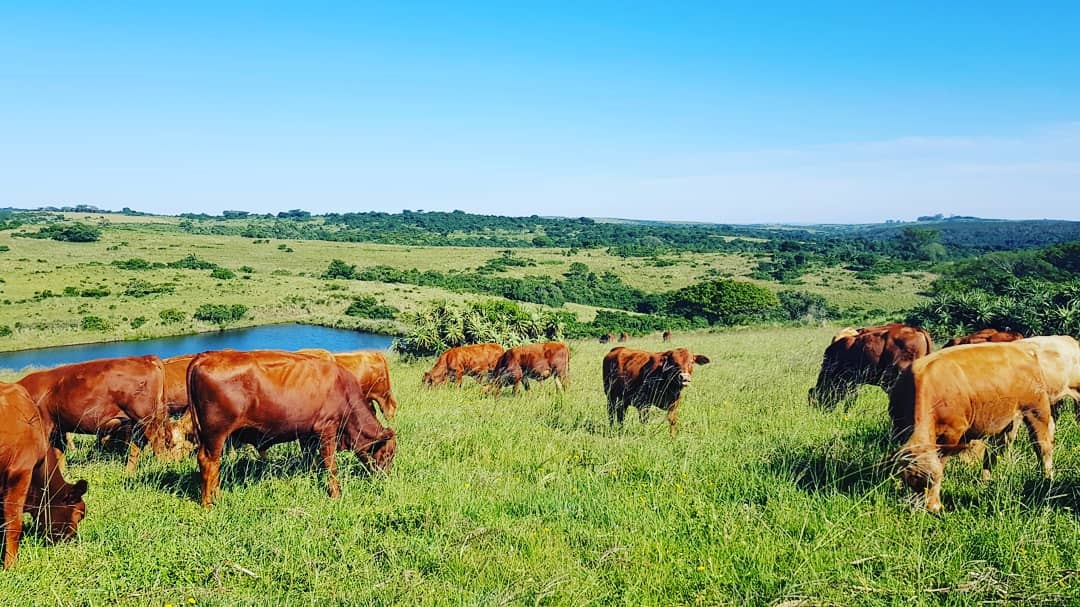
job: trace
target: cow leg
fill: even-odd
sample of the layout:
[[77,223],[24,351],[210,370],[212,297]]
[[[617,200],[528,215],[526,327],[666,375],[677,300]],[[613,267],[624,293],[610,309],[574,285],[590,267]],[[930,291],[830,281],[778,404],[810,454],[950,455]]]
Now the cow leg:
[[65,433],[66,443],[66,450],[73,450],[75,447],[73,439],[72,433],[68,432],[70,433]]
[[1027,426],[1036,457],[1042,462],[1045,478],[1053,479],[1053,438],[1055,431],[1055,425],[1048,402],[1044,400],[1038,408],[1027,409],[1023,413],[1024,421]]
[[3,505],[3,522],[4,532],[3,565],[4,569],[9,569],[15,566],[17,558],[19,541],[21,536],[23,523],[23,511],[32,476],[30,472],[25,472],[20,475],[13,473],[3,480],[3,485],[6,489],[1,496]]
[[671,438],[674,438],[676,435],[677,409],[678,402],[675,402],[672,407],[668,410],[667,417],[669,424],[669,433]]
[[644,405],[638,409],[639,414],[639,418],[642,424],[646,424],[650,415],[650,406]]
[[335,431],[325,433],[320,436],[322,458],[328,473],[328,490],[330,498],[336,498],[340,497],[340,488],[337,476],[336,451],[336,428]]
[[562,382],[559,376],[558,375],[554,375],[553,377],[556,387],[559,392],[564,392],[565,390]]
[[126,473],[130,474],[134,473],[142,449],[141,448],[136,440],[131,440],[129,443],[129,451],[127,464],[125,469]]
[[220,477],[220,466],[222,453],[227,435],[223,437],[213,437],[199,447],[197,459],[200,470],[201,484],[201,503],[204,508],[209,508],[219,491]]
[[999,452],[1007,447],[1007,446],[1015,436],[1018,425],[1015,421],[1002,433],[991,437],[988,437],[984,440],[985,444],[981,477],[983,481],[989,481],[991,478],[991,469],[996,463]]

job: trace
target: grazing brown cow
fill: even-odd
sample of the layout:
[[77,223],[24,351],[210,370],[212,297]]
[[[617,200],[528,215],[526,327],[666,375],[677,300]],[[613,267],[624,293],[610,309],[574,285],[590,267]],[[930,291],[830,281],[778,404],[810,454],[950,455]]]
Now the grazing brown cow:
[[989,342],[995,343],[1016,341],[1024,338],[1023,334],[1012,331],[1004,331],[992,328],[986,328],[965,336],[956,337],[952,339],[944,346],[945,348],[959,345],[970,344],[975,344]]
[[599,343],[605,344],[606,343],[614,342],[616,338],[614,334],[608,333],[599,337]]
[[[970,441],[984,438],[989,440],[984,456],[983,477],[988,478],[998,449],[1021,418],[1027,426],[1037,458],[1041,460],[1045,476],[1051,478],[1053,471],[1053,439],[1055,428],[1050,405],[1063,386],[1051,386],[1043,370],[1065,362],[1040,352],[1040,345],[1018,342],[955,346],[917,360],[902,374],[891,392],[889,410],[895,439],[904,443],[897,456],[905,483],[915,491],[925,492],[927,510],[936,513],[943,509],[940,497],[944,465],[948,457],[967,450]],[[1068,361],[1070,367],[1051,371],[1059,377],[1071,376],[1080,386],[1080,367],[1074,367],[1078,361]]]
[[202,505],[209,508],[219,489],[220,460],[226,440],[231,436],[262,449],[278,443],[298,440],[304,453],[320,453],[328,474],[328,490],[331,497],[340,496],[336,462],[336,450],[352,450],[364,464],[389,472],[396,449],[395,432],[378,421],[375,411],[356,376],[338,362],[301,354],[277,351],[218,351],[199,354],[188,368],[188,387],[200,444],[197,458],[200,470]]
[[22,532],[24,512],[29,512],[50,542],[72,538],[85,514],[85,504],[82,497],[87,491],[87,483],[84,479],[70,485],[62,478],[55,451],[49,446],[47,424],[26,389],[19,385],[0,382],[0,502],[3,506],[3,522],[4,542],[1,548],[4,569],[12,568],[17,560],[19,540]]
[[496,343],[484,343],[450,348],[441,354],[432,369],[423,375],[423,385],[428,386],[437,386],[452,380],[460,387],[466,375],[473,376],[479,381],[486,379],[497,363],[505,350],[502,346]]
[[630,337],[628,332],[624,331],[620,333],[618,338],[618,342],[623,343],[628,341],[629,337]]
[[665,330],[662,334],[662,342],[670,342],[672,338],[672,332],[670,331]]
[[351,372],[360,381],[361,393],[365,395],[368,402],[378,406],[387,421],[393,421],[398,405],[391,389],[388,361],[383,353],[376,351],[359,351],[334,353],[321,349],[302,349],[298,353],[337,362]]
[[859,384],[871,384],[880,386],[888,392],[901,372],[915,360],[930,353],[933,347],[930,335],[923,329],[896,323],[856,330],[849,328],[841,330],[826,349],[816,385],[809,390],[808,399],[811,405],[819,404],[826,409],[831,409],[841,402],[846,402],[855,395]]
[[561,392],[569,382],[569,349],[565,343],[557,342],[547,342],[523,345],[505,351],[490,374],[490,384],[486,390],[494,390],[497,396],[506,385],[513,385],[512,393],[517,395],[519,386],[524,382],[525,390],[529,388],[528,379],[534,379],[541,381],[553,376],[557,387]]
[[685,348],[656,353],[615,347],[603,359],[603,383],[608,402],[609,423],[623,423],[626,410],[630,405],[638,408],[641,421],[646,422],[648,407],[654,406],[667,411],[670,433],[673,438],[676,432],[677,412],[683,389],[689,384],[695,364],[704,365],[711,361],[703,355],[695,355]]
[[29,374],[18,381],[31,394],[52,430],[50,438],[51,444],[62,451],[65,447],[64,433],[96,434],[99,438],[129,425],[131,432],[121,431],[120,436],[130,436],[127,470],[133,472],[142,448],[148,438],[156,457],[167,457],[172,440],[168,411],[164,401],[164,365],[157,356],[148,356],[102,359],[61,366]]

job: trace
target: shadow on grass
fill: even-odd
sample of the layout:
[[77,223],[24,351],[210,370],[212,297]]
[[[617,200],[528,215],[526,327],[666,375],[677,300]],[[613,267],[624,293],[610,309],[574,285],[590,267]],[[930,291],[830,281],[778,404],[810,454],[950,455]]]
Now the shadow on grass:
[[1048,507],[1069,510],[1080,515],[1080,479],[1068,477],[1060,478],[1051,481],[1039,478],[1026,481],[1020,493],[1020,499],[1024,506],[1032,509]]
[[[222,458],[220,473],[220,485],[222,489],[238,486],[245,486],[273,478],[290,478],[322,472],[321,458],[305,457],[294,452],[283,454],[276,458],[272,451],[267,459],[261,459],[246,447],[241,447],[238,452]],[[162,489],[198,501],[201,497],[201,476],[197,465],[194,470],[186,469],[170,469],[148,473],[144,479]],[[339,454],[339,474],[346,467]]]
[[888,432],[883,429],[859,429],[846,435],[837,435],[830,440],[819,444],[787,446],[779,446],[765,459],[764,466],[769,473],[795,484],[799,489],[811,493],[834,491],[849,495],[866,494],[896,475],[888,460],[896,448],[888,438]]

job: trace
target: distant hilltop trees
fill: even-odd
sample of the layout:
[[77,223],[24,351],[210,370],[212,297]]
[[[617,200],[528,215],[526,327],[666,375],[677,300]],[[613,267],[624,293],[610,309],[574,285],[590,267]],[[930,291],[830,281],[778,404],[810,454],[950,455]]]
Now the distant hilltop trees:
[[917,217],[916,221],[920,222],[935,221],[971,220],[980,220],[983,218],[972,216],[952,215],[946,218],[943,214],[939,213],[934,215],[926,215]]

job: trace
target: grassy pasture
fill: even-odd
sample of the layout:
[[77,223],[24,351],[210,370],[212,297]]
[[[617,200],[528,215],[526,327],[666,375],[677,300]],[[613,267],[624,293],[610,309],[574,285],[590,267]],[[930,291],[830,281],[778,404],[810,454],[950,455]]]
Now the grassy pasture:
[[[1080,485],[1080,433],[1070,416],[1063,417],[1057,440],[1057,481],[1043,483],[1026,438],[1001,460],[992,483],[980,483],[976,468],[954,460],[946,468],[946,514],[938,519],[912,507],[905,488],[878,464],[889,451],[884,393],[865,387],[850,411],[823,412],[807,407],[806,394],[833,328],[739,330],[676,336],[674,344],[711,356],[712,364],[698,367],[681,409],[679,435],[672,441],[661,413],[642,425],[631,410],[624,429],[609,429],[600,382],[600,361],[608,346],[585,341],[572,343],[572,384],[564,396],[546,383],[519,397],[484,398],[470,379],[464,388],[422,389],[419,378],[432,362],[392,360],[391,373],[398,399],[399,450],[392,472],[384,478],[367,478],[350,455],[343,456],[343,498],[327,499],[324,476],[298,463],[295,446],[275,446],[264,463],[246,449],[231,452],[223,467],[223,495],[211,511],[198,507],[195,459],[166,464],[147,457],[132,477],[124,477],[122,457],[87,449],[85,439],[69,457],[69,478],[89,479],[88,514],[76,543],[50,547],[28,537],[15,570],[0,574],[0,605],[252,605],[713,605],[1074,604],[1080,600],[1080,527],[1076,515]],[[658,335],[630,342],[643,349],[661,349]]]
[[[439,299],[457,302],[484,298],[435,288],[344,280],[329,281],[318,278],[335,257],[360,267],[379,265],[426,270],[473,270],[499,254],[499,249],[467,247],[420,247],[316,241],[274,240],[258,243],[243,237],[187,234],[176,230],[177,218],[111,216],[98,243],[71,243],[11,237],[11,231],[0,232],[0,243],[11,249],[0,253],[0,325],[12,327],[12,335],[0,336],[0,351],[110,340],[137,339],[214,330],[216,325],[192,319],[190,314],[202,303],[247,305],[247,317],[232,327],[296,321],[393,333],[393,325],[344,316],[352,297],[374,295],[382,302],[407,311]],[[571,255],[566,249],[515,249],[517,255],[535,260],[537,266],[509,268],[505,276],[518,277],[530,275],[562,276],[573,262],[584,262],[596,273],[611,271],[632,286],[654,293],[688,286],[710,276],[747,277],[756,262],[745,255],[672,253],[663,259],[674,263],[660,268],[648,259],[615,257],[602,250],[581,250]],[[855,306],[889,312],[914,305],[930,277],[897,275],[881,278],[875,286],[854,279],[851,272],[833,268],[806,277],[803,285],[784,285],[763,281],[753,281],[770,289],[800,289],[822,294],[843,308]],[[172,263],[191,254],[237,272],[234,279],[213,279],[209,270],[163,269],[135,271],[116,268],[110,262],[139,258],[152,262]],[[136,297],[123,294],[133,279],[156,285],[172,285],[173,292]],[[158,314],[169,308],[186,313],[184,321],[167,325]],[[587,321],[595,315],[595,308],[571,304],[566,306]],[[94,330],[83,329],[82,323],[85,316],[101,318],[105,326]],[[76,219],[101,223],[101,216],[80,215]],[[96,291],[109,293],[101,297],[83,296]]]

